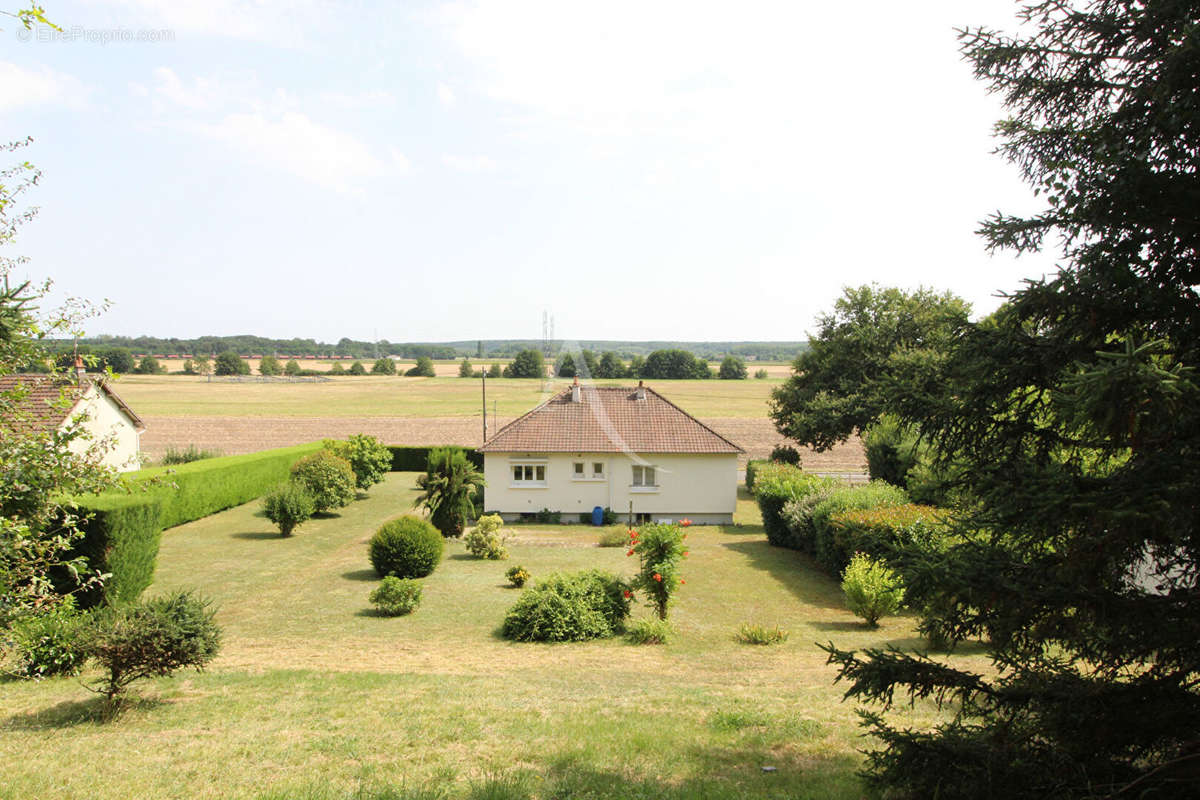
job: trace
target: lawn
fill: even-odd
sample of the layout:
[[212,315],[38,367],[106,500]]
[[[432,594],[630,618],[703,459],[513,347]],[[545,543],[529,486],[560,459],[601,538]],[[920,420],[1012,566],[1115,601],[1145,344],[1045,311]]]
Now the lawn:
[[[476,417],[481,411],[481,381],[461,378],[342,377],[314,383],[234,383],[187,376],[148,376],[124,376],[116,387],[123,399],[142,416],[337,417]],[[649,382],[651,386],[697,417],[765,418],[770,390],[781,383],[780,379],[727,381],[715,380]],[[569,384],[567,380],[493,379],[487,385],[488,411],[507,418],[524,413]],[[631,381],[596,381],[602,385],[629,385]]]
[[[859,798],[860,734],[851,705],[843,704],[816,640],[854,647],[914,642],[911,618],[889,619],[878,630],[865,630],[842,606],[839,588],[799,554],[767,546],[754,505],[742,499],[735,526],[691,529],[684,585],[671,616],[678,636],[667,646],[632,646],[620,640],[554,645],[513,644],[496,635],[505,610],[519,595],[502,577],[506,567],[520,563],[537,575],[596,566],[630,575],[634,569],[623,548],[597,548],[595,530],[582,526],[525,526],[514,531],[509,562],[476,561],[453,541],[440,568],[426,580],[422,608],[407,618],[372,616],[365,598],[376,582],[366,558],[366,539],[382,521],[410,509],[413,474],[395,474],[340,515],[311,521],[290,538],[279,538],[252,503],[165,532],[153,593],[194,586],[218,602],[224,650],[210,670],[144,684],[139,702],[113,723],[97,718],[97,705],[75,679],[5,684],[0,704],[0,796],[17,798],[248,797],[446,796],[451,797],[700,797]],[[784,626],[792,635],[782,646],[756,647],[737,644],[731,636],[744,621]],[[905,721],[924,727],[936,718],[920,704]],[[380,787],[404,788],[393,796]]]

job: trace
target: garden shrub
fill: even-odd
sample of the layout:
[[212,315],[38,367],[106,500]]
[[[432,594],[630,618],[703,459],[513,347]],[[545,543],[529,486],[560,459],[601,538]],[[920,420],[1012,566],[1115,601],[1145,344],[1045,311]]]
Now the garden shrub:
[[784,506],[790,501],[799,500],[805,496],[838,485],[834,479],[811,475],[792,465],[770,462],[759,466],[755,474],[754,485],[754,496],[762,514],[764,528],[769,542],[775,546],[792,547],[792,535],[783,516]]
[[783,444],[775,446],[772,450],[770,456],[770,460],[774,462],[799,466],[801,462],[801,457],[799,452],[794,446]]
[[627,627],[626,634],[629,641],[633,644],[666,644],[673,632],[669,623],[665,619],[649,618],[642,618],[633,621]]
[[630,542],[629,529],[622,525],[607,528],[600,533],[598,544],[601,547],[620,547],[628,545]]
[[[70,558],[83,556],[92,570],[111,575],[104,581],[77,592],[76,603],[82,610],[103,604],[114,605],[136,601],[153,580],[162,532],[162,505],[155,496],[148,494],[120,495],[112,494],[86,498],[79,501],[77,511],[86,516],[82,524],[83,536],[77,541],[69,554]],[[56,586],[63,592],[74,591],[78,585],[74,575],[59,570],[55,575]]]
[[520,641],[579,641],[613,636],[620,632],[629,613],[629,588],[622,579],[610,573],[597,570],[576,573],[552,575],[524,592],[513,607],[507,612],[502,629],[504,637]]
[[467,532],[463,537],[466,548],[471,554],[477,557],[493,560],[503,560],[508,558],[508,553],[503,545],[504,539],[500,533],[503,521],[499,514],[481,516],[477,521],[476,526]]
[[648,604],[655,612],[660,620],[666,620],[669,605],[673,595],[684,582],[680,574],[680,566],[687,552],[684,542],[687,535],[680,526],[665,524],[647,524],[629,534],[631,545],[627,555],[636,555],[640,562],[640,568],[632,583],[633,588],[645,594]]
[[544,524],[559,524],[561,521],[561,512],[557,511],[552,511],[548,508],[544,508],[534,513],[536,522]]
[[442,558],[444,543],[442,535],[431,523],[420,517],[407,515],[385,523],[377,531],[369,542],[369,557],[374,568],[381,577],[392,576],[403,578],[420,578],[431,574]]
[[291,470],[292,479],[304,486],[312,497],[316,513],[321,513],[346,506],[355,499],[355,475],[349,462],[326,450],[321,450],[302,458],[294,464]]
[[350,464],[355,477],[356,488],[365,491],[372,486],[382,482],[392,464],[393,456],[389,448],[381,443],[373,436],[362,434],[354,434],[345,441],[327,439],[322,442],[323,448],[344,459]]
[[843,575],[842,587],[849,609],[864,620],[868,626],[875,627],[881,617],[895,613],[901,606],[905,593],[901,578],[883,562],[857,552],[851,559]]
[[296,481],[290,481],[267,494],[263,499],[263,509],[267,518],[277,525],[282,536],[289,536],[295,528],[311,518],[315,510],[315,504],[312,496],[304,485]]
[[754,645],[770,645],[784,642],[789,638],[789,632],[777,626],[768,626],[752,623],[743,623],[734,637],[739,643]]
[[516,565],[507,570],[505,574],[506,577],[514,587],[520,588],[524,586],[531,576],[530,572],[522,566]]
[[36,678],[76,674],[82,667],[87,658],[87,625],[89,617],[76,609],[73,597],[68,595],[57,605],[34,615],[18,617],[8,632],[8,650],[5,659],[5,671],[21,677]]
[[837,515],[847,511],[872,509],[909,504],[909,499],[904,490],[881,481],[874,481],[863,486],[837,488],[813,508],[809,519],[812,541],[812,552],[818,563],[832,575],[840,575],[854,550],[846,547],[837,537],[837,530],[832,520]]
[[178,592],[114,610],[101,617],[90,638],[88,651],[108,674],[97,682],[97,690],[113,702],[121,696],[130,683],[141,678],[169,675],[181,668],[193,667],[200,671],[218,652],[222,632],[214,621],[215,612],[210,602],[189,592]]
[[417,477],[417,486],[421,491],[413,505],[428,509],[432,523],[445,537],[456,537],[461,535],[469,518],[475,514],[481,502],[482,489],[485,484],[483,475],[466,456],[462,448],[452,447],[431,448],[425,473]]
[[195,444],[190,444],[184,449],[178,449],[173,446],[168,446],[161,460],[162,466],[171,466],[180,465],[202,460],[221,456],[221,451],[198,448]]
[[369,601],[375,605],[379,613],[386,616],[398,616],[410,613],[417,608],[421,601],[422,584],[418,580],[401,578],[393,576],[385,576],[379,586],[369,594]]

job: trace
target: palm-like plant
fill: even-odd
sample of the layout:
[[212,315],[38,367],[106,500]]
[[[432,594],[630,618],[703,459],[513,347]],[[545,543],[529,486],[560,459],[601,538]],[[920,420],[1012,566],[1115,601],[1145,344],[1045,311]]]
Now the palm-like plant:
[[428,509],[431,521],[444,536],[460,536],[473,510],[473,497],[486,485],[483,474],[468,460],[464,451],[459,447],[432,448],[428,457],[426,474],[418,476],[417,485],[422,491],[413,506]]

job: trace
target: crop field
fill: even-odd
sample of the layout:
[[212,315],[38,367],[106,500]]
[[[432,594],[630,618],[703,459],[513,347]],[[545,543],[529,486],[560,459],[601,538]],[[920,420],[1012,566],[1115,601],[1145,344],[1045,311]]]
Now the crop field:
[[[596,566],[629,576],[635,567],[622,548],[597,548],[597,530],[581,526],[525,526],[511,532],[509,561],[475,560],[453,541],[441,566],[425,581],[422,605],[411,617],[377,618],[366,599],[377,580],[366,559],[366,541],[379,524],[412,506],[414,474],[399,473],[337,515],[309,521],[292,537],[281,539],[252,503],[165,532],[153,594],[191,587],[214,599],[224,632],[222,653],[208,671],[144,683],[137,702],[114,722],[101,718],[96,700],[73,678],[7,684],[0,694],[0,798],[116,798],[566,798],[860,798],[861,739],[853,704],[844,703],[817,641],[857,648],[917,644],[913,617],[899,616],[868,630],[845,610],[839,586],[800,554],[767,546],[755,506],[743,498],[734,526],[691,528],[682,589],[671,612],[675,638],[665,646],[634,646],[620,639],[570,644],[518,644],[497,634],[505,612],[519,594],[502,577],[506,567],[521,563],[537,577]],[[791,637],[768,647],[739,644],[733,634],[745,622],[785,628]],[[929,705],[920,703],[899,713],[899,722],[926,728],[938,719]],[[952,659],[985,670],[979,651],[964,646]]]
[[[481,381],[461,378],[343,377],[321,382],[228,382],[188,376],[124,376],[115,389],[147,423],[141,449],[151,458],[159,458],[168,446],[185,447],[190,444],[234,454],[358,433],[369,433],[390,444],[456,444],[476,447],[483,441]],[[779,379],[752,380],[658,381],[647,384],[746,450],[748,458],[763,458],[783,440],[767,417],[770,390],[781,383]],[[568,384],[565,380],[494,379],[487,382],[489,433],[529,410]],[[862,472],[864,463],[861,445],[854,440],[827,453],[802,452],[805,467],[816,471]],[[627,385],[629,381],[599,381],[603,384]]]

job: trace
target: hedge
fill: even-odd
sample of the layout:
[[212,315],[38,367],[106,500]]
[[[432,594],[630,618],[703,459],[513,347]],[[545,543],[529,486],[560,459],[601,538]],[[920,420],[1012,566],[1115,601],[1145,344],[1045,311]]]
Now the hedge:
[[799,466],[771,462],[759,465],[755,473],[754,484],[754,495],[762,515],[764,528],[769,542],[776,546],[794,547],[788,526],[783,516],[784,506],[789,502],[837,485],[835,480],[805,473]]
[[756,459],[748,461],[745,472],[745,485],[748,491],[753,493],[755,480],[757,471],[765,465],[773,463],[765,459]]
[[809,531],[793,531],[793,537],[810,537],[815,558],[831,575],[840,576],[855,551],[847,542],[837,536],[838,530],[833,520],[840,515],[853,511],[877,510],[909,504],[909,499],[904,490],[881,481],[874,481],[864,486],[837,488],[813,508],[808,520]]
[[[146,495],[93,497],[78,507],[90,516],[81,526],[84,534],[74,547],[71,556],[81,555],[87,558],[89,565],[98,572],[112,574],[102,585],[93,587],[76,595],[79,608],[90,608],[101,604],[116,605],[136,601],[142,592],[153,580],[162,530],[160,501]],[[69,580],[65,575],[60,577],[60,586],[69,590]]]
[[[388,445],[388,449],[392,452],[392,464],[389,471],[396,472],[425,472],[427,467],[429,452],[436,447],[443,447],[447,445],[415,446]],[[479,469],[483,469],[483,454],[473,448],[462,448],[466,454],[468,460]]]
[[843,511],[833,516],[830,523],[837,549],[852,556],[855,552],[862,552],[885,561],[904,578],[907,601],[910,606],[921,606],[925,598],[940,589],[932,574],[917,567],[930,556],[941,554],[959,539],[948,532],[944,511],[928,505],[908,504],[889,507]]
[[161,504],[162,528],[170,528],[254,500],[289,479],[291,466],[302,457],[320,450],[323,444],[317,442],[308,444],[241,455],[220,457],[193,462],[175,467],[155,467],[131,473],[124,477],[137,493],[139,486],[154,478],[162,478],[162,485],[145,487],[145,496],[155,497]]

